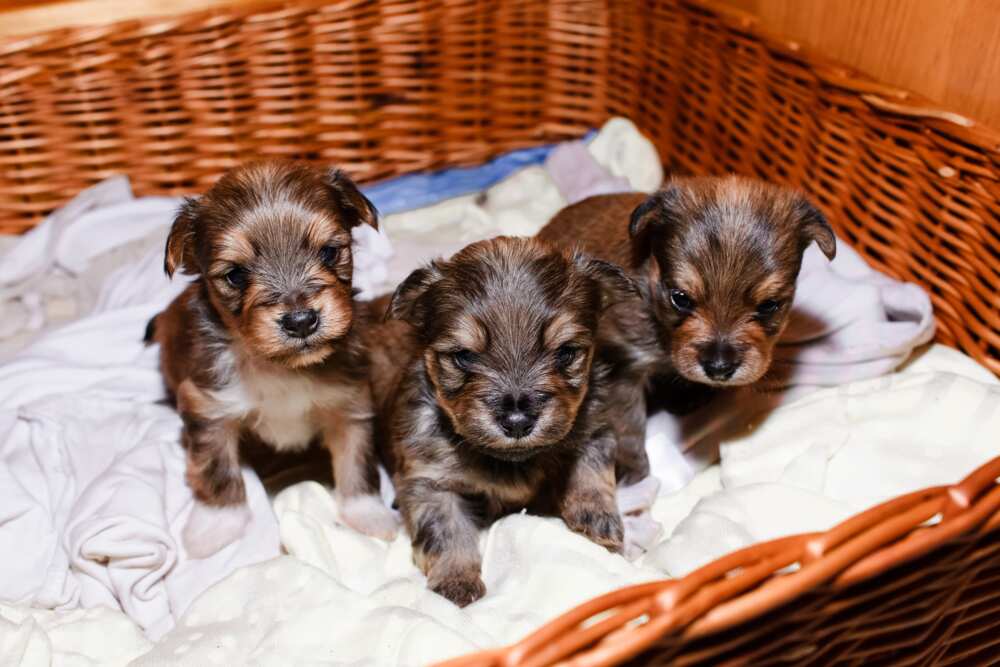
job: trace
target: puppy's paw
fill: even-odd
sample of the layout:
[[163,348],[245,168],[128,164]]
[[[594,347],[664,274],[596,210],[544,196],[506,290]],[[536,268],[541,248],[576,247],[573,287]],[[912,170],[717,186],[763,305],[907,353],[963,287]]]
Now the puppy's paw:
[[569,528],[614,553],[624,553],[624,527],[622,519],[619,513],[608,509],[601,505],[585,502],[579,502],[568,508],[563,513],[563,519]]
[[251,517],[250,510],[246,504],[215,507],[196,501],[183,530],[182,537],[186,553],[191,558],[196,559],[207,558],[243,536]]
[[395,513],[383,503],[380,496],[372,494],[338,499],[338,506],[341,517],[346,524],[362,533],[382,540],[391,541],[396,537],[399,527],[399,521]]
[[460,607],[464,607],[482,598],[486,592],[486,586],[477,572],[463,575],[445,576],[435,579],[429,580],[428,585],[432,591],[446,598]]

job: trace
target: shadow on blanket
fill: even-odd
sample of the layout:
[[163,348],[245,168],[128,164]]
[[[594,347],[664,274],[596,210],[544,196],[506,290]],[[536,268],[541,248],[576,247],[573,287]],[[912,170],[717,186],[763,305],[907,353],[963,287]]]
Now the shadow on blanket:
[[257,474],[262,481],[269,496],[274,496],[282,490],[300,482],[315,481],[329,488],[333,487],[332,462],[329,451],[314,441],[305,450],[298,452],[278,452],[250,434],[245,434],[241,439],[240,453],[243,459]]

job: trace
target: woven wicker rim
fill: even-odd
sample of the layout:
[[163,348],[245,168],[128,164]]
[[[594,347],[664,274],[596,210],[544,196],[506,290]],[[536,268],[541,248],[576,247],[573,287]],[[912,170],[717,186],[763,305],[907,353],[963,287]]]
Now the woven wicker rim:
[[797,535],[757,544],[727,555],[679,579],[645,583],[613,591],[572,609],[510,647],[490,650],[441,663],[449,667],[485,666],[536,667],[555,664],[572,655],[572,665],[592,667],[620,664],[639,654],[669,632],[690,639],[716,633],[766,613],[825,583],[836,588],[849,587],[929,552],[965,533],[986,533],[1000,529],[1000,457],[978,468],[958,484],[921,490],[887,501],[851,518],[825,532]]

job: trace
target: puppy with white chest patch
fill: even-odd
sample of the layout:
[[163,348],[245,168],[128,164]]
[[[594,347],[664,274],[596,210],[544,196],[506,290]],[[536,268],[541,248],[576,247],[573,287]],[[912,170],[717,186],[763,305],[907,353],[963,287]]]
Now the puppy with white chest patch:
[[261,162],[230,171],[200,199],[187,201],[176,218],[166,244],[165,269],[169,276],[177,271],[198,276],[179,297],[149,323],[146,340],[160,343],[162,376],[184,422],[183,443],[187,451],[187,479],[197,501],[183,533],[186,550],[193,558],[210,555],[239,536],[249,519],[240,463],[240,442],[253,437],[278,451],[302,450],[317,440],[331,452],[338,503],[344,521],[359,530],[388,540],[396,533],[396,519],[381,501],[371,425],[373,412],[368,376],[368,356],[360,334],[364,317],[356,317],[352,289],[351,228],[361,224],[377,225],[377,212],[348,177],[338,170],[324,172],[295,163]]
[[397,289],[387,309],[391,318],[372,335],[373,384],[379,413],[377,441],[396,488],[398,503],[411,538],[415,562],[426,573],[429,588],[462,606],[484,596],[477,531],[499,517],[519,510],[560,516],[571,529],[616,553],[623,549],[623,523],[616,504],[615,441],[609,423],[616,407],[607,403],[604,385],[610,370],[595,345],[599,321],[607,307],[634,294],[635,287],[619,268],[580,254],[564,253],[532,239],[499,238],[470,245],[446,261],[437,261],[412,273]]
[[577,248],[625,268],[637,283],[642,296],[616,306],[603,321],[601,339],[615,355],[620,379],[610,389],[622,406],[629,406],[617,426],[622,446],[623,475],[637,480],[648,472],[643,448],[646,418],[646,392],[655,384],[685,404],[680,411],[699,406],[713,391],[755,383],[763,378],[771,366],[773,348],[788,321],[804,250],[814,241],[829,259],[834,259],[837,239],[824,217],[801,193],[746,178],[732,176],[719,178],[676,178],[650,197],[641,193],[594,196],[561,210],[538,234],[538,238],[565,248]]

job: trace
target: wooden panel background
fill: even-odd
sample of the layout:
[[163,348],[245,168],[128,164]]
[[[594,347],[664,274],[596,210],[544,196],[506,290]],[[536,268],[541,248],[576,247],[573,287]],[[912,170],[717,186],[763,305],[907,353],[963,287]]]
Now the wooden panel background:
[[864,72],[880,81],[913,91],[994,128],[1000,128],[1000,0],[721,0],[725,4],[756,14],[768,32],[789,38]]

